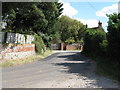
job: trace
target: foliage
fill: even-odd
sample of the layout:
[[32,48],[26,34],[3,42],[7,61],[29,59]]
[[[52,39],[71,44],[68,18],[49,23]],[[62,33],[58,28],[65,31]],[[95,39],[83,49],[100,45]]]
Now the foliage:
[[111,78],[116,79],[119,81],[120,81],[119,79],[120,75],[119,68],[120,62],[119,58],[120,48],[120,28],[119,30],[120,26],[120,13],[116,14],[117,13],[114,13],[106,16],[110,17],[109,18],[107,30],[108,30],[107,34],[105,35],[106,34],[102,32],[98,32],[98,30],[96,34],[96,31],[91,30],[87,30],[85,36],[84,41],[85,43],[83,53],[88,56],[93,58],[93,60],[96,60],[97,66],[97,70],[100,74],[111,77]]
[[81,40],[77,40],[76,43],[81,43],[79,44],[84,45],[84,41],[82,37]]
[[35,49],[37,53],[44,53],[46,49],[46,47],[41,37],[36,35],[35,36],[35,41],[32,43],[35,43]]
[[75,42],[74,37],[72,37],[68,38],[65,42],[66,43],[71,44]]
[[[44,41],[44,42],[48,48],[50,46],[50,42],[52,39],[53,38],[55,39],[56,36],[55,36],[57,32],[56,33],[56,29],[53,29],[55,24],[56,23],[58,18],[62,13],[63,8],[62,7],[63,4],[62,3],[54,2],[24,2],[25,3],[21,2],[3,2],[2,5],[3,5],[2,10],[3,8],[3,21],[7,23],[6,29],[3,29],[3,31],[10,32],[26,34],[37,34],[41,36]],[[54,34],[53,37],[51,37],[52,35],[50,34]],[[37,42],[36,45],[38,45]]]
[[[15,2],[3,2],[3,21],[7,23],[7,26],[5,30],[4,28],[4,31],[11,32],[29,34],[36,34],[42,37],[43,40],[46,46],[49,47],[51,43],[58,43],[67,41],[65,42],[69,43],[79,43],[83,44],[82,39],[84,36],[84,32],[86,28],[80,21],[73,19],[67,16],[59,16],[62,14],[63,8],[62,9],[63,4],[62,3],[54,2],[29,2],[25,3]],[[35,44],[38,45],[38,43]]]
[[50,3],[46,2],[41,2],[43,3],[39,3],[38,8],[42,10],[44,14],[46,19],[47,19],[48,23],[47,27],[43,28],[42,31],[44,33],[48,33],[49,36],[52,32],[52,29],[57,19],[62,13],[63,8],[62,7],[63,4],[62,3],[54,2],[48,2]]
[[120,28],[119,30],[120,26],[120,13],[118,14],[114,14],[116,13],[109,15],[108,14],[109,19],[108,24],[108,29],[107,27],[108,32],[107,36],[108,44],[108,49],[109,57],[112,59],[110,60],[114,60],[117,64],[119,63],[120,64],[119,56],[120,52]]
[[86,30],[86,32],[84,40],[84,48],[83,52],[90,53],[96,55],[97,55],[101,54],[100,50],[101,52],[100,48],[101,49],[100,47],[100,43],[102,43],[104,39],[105,41],[106,39],[106,33],[104,31],[100,30],[99,30],[90,29]]
[[56,32],[55,34],[51,34],[52,39],[51,42],[54,43],[61,43],[61,38],[60,34]]
[[67,16],[62,15],[58,20],[59,21],[55,24],[54,28],[57,28],[56,32],[57,31],[61,36],[61,41],[64,42],[69,39],[72,38],[76,41],[74,42],[80,41],[83,36],[85,28],[85,25],[84,25],[79,21],[71,18]]
[[108,41],[107,40],[103,40],[100,44],[100,50],[102,51],[100,51],[103,56],[107,56],[108,46]]
[[52,28],[57,18],[60,16],[63,9],[61,8],[62,6],[62,4],[57,2],[28,2],[20,3],[22,2],[4,2],[3,4],[2,2],[3,8],[2,7],[3,11],[3,21],[7,23],[7,26],[5,30],[6,31],[21,33],[25,33],[30,34],[31,32],[31,34],[35,33],[37,34],[38,32],[49,33],[49,30],[51,30],[51,26]]
[[100,30],[97,30],[93,36],[92,39],[92,48],[93,52],[97,54],[98,55],[102,54],[101,53],[101,52],[97,50],[100,50],[100,43],[104,40],[106,39],[106,33]]
[[109,18],[108,25],[107,31],[108,29],[107,38],[106,37],[105,33],[102,31],[96,31],[98,32],[91,30],[87,30],[86,33],[84,40],[85,43],[84,48],[84,52],[89,53],[91,52],[91,54],[98,53],[98,55],[106,56],[106,57],[108,56],[111,61],[113,61],[118,64],[120,63],[119,59],[119,55],[120,51],[119,52],[120,46],[120,29],[119,31],[120,25],[120,13],[118,14],[114,13],[106,16],[110,17]]

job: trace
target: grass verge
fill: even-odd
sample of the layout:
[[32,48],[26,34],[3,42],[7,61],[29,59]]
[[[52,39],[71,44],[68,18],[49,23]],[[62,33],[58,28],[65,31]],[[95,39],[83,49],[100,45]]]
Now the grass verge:
[[113,61],[112,63],[108,58],[103,58],[98,57],[96,58],[95,59],[96,63],[97,61],[97,72],[96,70],[97,74],[102,75],[115,80],[120,81],[120,72],[118,68],[118,65],[115,65]]
[[32,62],[36,60],[44,58],[48,56],[54,52],[50,50],[45,50],[47,51],[42,54],[37,54],[33,56],[31,56],[24,58],[19,59],[9,60],[2,61],[2,63],[0,63],[0,67],[9,67],[23,64]]
[[120,82],[120,71],[118,65],[117,65],[113,62],[111,62],[111,60],[107,58],[103,57],[101,57],[90,55],[84,53],[83,55],[90,58],[95,61],[97,65],[96,69],[96,73],[99,75],[104,76],[110,78],[114,80],[116,80]]

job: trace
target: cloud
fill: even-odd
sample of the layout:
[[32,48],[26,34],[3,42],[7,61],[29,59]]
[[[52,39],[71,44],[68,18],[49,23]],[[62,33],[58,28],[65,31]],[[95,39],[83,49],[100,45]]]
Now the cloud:
[[94,19],[84,19],[74,18],[77,19],[79,21],[81,21],[85,26],[87,23],[88,27],[88,28],[97,27],[98,25],[98,20]]
[[[76,19],[85,25],[87,24],[88,26],[88,28],[98,27],[98,23],[99,21],[95,19],[86,19],[74,18]],[[107,28],[108,24],[107,22],[102,22],[102,26],[105,31],[107,32]]]
[[104,17],[107,18],[106,14],[118,13],[118,4],[114,4],[111,6],[105,7],[99,11],[96,12],[96,15],[100,17]]
[[63,3],[63,9],[64,7],[63,14],[61,15],[66,15],[70,17],[72,17],[78,13],[78,11],[70,5],[71,4],[62,0],[60,0],[58,1]]

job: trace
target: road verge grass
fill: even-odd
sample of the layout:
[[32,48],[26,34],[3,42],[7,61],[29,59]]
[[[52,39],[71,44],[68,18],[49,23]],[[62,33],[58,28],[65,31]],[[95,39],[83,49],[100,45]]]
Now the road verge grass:
[[9,67],[23,64],[32,62],[36,60],[44,58],[52,54],[54,52],[51,50],[47,50],[42,54],[36,54],[36,55],[23,58],[19,59],[9,60],[3,60],[1,64],[0,62],[0,67]]
[[100,57],[96,56],[83,53],[83,55],[90,58],[94,61],[95,61],[97,66],[96,67],[96,73],[99,75],[104,76],[109,78],[120,82],[120,71],[118,65],[117,65],[108,58],[102,57]]

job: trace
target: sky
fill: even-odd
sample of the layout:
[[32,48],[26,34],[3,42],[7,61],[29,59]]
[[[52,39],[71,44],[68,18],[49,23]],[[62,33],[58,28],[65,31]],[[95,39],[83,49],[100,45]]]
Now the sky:
[[64,7],[63,14],[61,15],[66,15],[74,19],[76,19],[80,21],[84,24],[86,25],[87,24],[89,28],[96,27],[98,26],[98,21],[100,20],[102,23],[104,29],[107,33],[107,28],[108,16],[107,18],[106,14],[111,14],[115,12],[118,13],[118,2],[108,0],[111,2],[103,2],[106,0],[102,1],[98,1],[100,2],[91,1],[93,2],[86,0],[88,1],[81,1],[79,0],[75,2],[75,0],[70,1],[70,0],[61,0],[59,1],[63,3],[63,9]]

